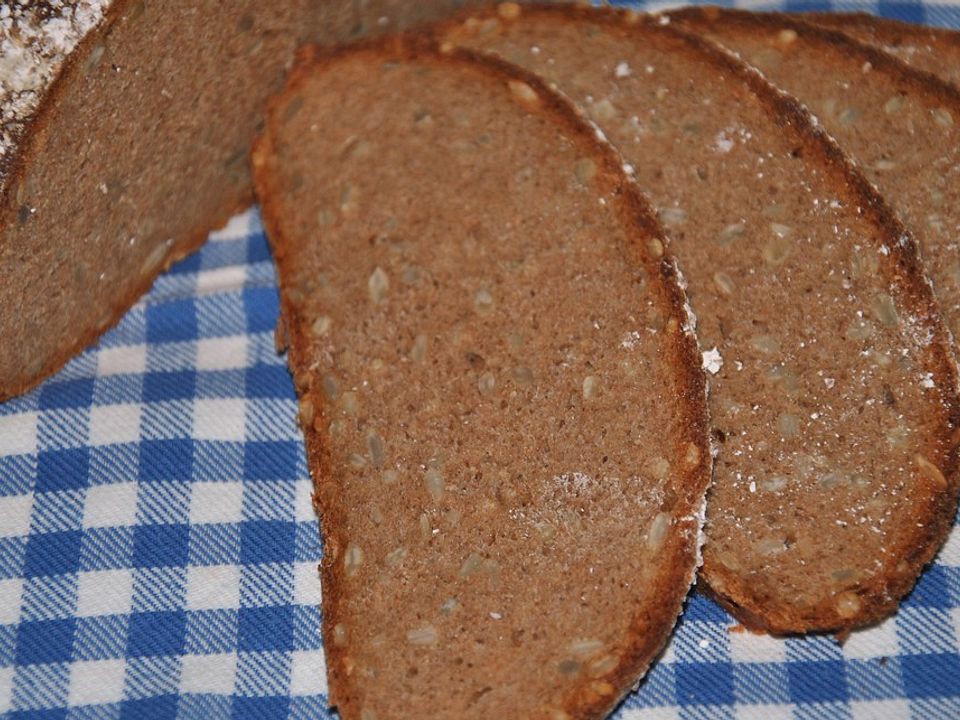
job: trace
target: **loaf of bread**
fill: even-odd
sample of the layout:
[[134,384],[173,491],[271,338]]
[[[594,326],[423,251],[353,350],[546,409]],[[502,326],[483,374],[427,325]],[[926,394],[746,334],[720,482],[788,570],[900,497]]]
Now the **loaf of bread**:
[[911,66],[932,74],[956,86],[960,86],[960,32],[943,28],[906,23],[865,13],[820,13],[814,12],[797,15],[801,18],[816,25],[837,30],[855,39],[895,56]]
[[266,96],[279,87],[298,43],[308,38],[330,44],[368,33],[403,28],[463,5],[452,0],[430,0],[407,6],[397,2],[357,3],[346,0],[162,0],[66,0],[0,3],[0,339],[0,401],[31,388],[113,324],[168,264],[197,247],[211,230],[253,199],[247,159]]
[[504,8],[448,23],[439,30],[445,42],[491,51],[542,75],[582,106],[623,154],[663,219],[686,275],[711,382],[711,416],[719,448],[709,505],[703,578],[746,625],[779,632],[840,631],[867,624],[891,613],[943,540],[953,517],[958,487],[954,436],[958,417],[957,375],[948,338],[910,237],[882,199],[795,101],[779,92],[728,53],[675,29],[668,20],[594,8]]
[[331,701],[346,720],[409,718],[600,718],[636,682],[665,642],[694,576],[709,466],[704,375],[678,276],[657,223],[615,154],[569,106],[532,75],[458,50],[440,56],[425,40],[398,40],[327,53],[307,50],[284,91],[270,105],[265,133],[253,150],[255,180],[281,283],[282,313],[325,545],[323,611]]

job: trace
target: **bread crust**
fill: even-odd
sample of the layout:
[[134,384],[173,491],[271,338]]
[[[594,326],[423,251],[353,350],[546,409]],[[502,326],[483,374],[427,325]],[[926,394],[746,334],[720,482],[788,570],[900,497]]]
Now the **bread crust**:
[[[530,86],[541,99],[541,112],[550,116],[584,147],[606,174],[618,179],[619,194],[626,202],[625,225],[636,227],[635,239],[643,235],[663,239],[664,235],[648,204],[622,170],[622,159],[583,119],[570,103],[549,88],[539,77],[499,60],[470,50],[442,47],[428,31],[363,41],[346,47],[327,49],[310,46],[303,48],[283,92],[269,101],[267,129],[255,142],[252,153],[255,186],[268,236],[277,264],[281,287],[281,316],[288,342],[288,365],[296,383],[311,363],[297,307],[283,282],[289,260],[286,249],[297,241],[285,232],[277,199],[283,190],[275,185],[266,167],[275,150],[270,136],[272,121],[307,76],[347,55],[367,53],[377,57],[410,60],[427,57],[450,65],[468,64],[500,80],[518,80]],[[677,617],[699,561],[699,539],[692,542],[675,533],[669,538],[669,552],[681,558],[663,579],[662,595],[667,601],[643,609],[631,619],[632,634],[616,667],[594,682],[582,681],[556,704],[544,709],[541,718],[602,718],[610,712],[637,681],[664,646]],[[348,647],[340,647],[332,640],[342,604],[343,563],[339,561],[346,510],[338,487],[327,439],[300,420],[306,441],[309,468],[314,480],[314,504],[324,532],[325,555],[320,567],[323,584],[323,623],[331,702],[346,719],[362,717],[349,686]],[[700,361],[700,354],[676,264],[668,249],[659,262],[646,257],[643,264],[657,272],[669,295],[669,316],[680,319],[680,327],[672,336],[677,358],[683,358],[682,366],[675,368],[689,392],[679,400],[692,421],[687,438],[676,438],[676,443],[694,441],[704,461],[696,470],[686,475],[686,493],[680,501],[686,512],[703,518],[702,509],[711,469],[706,402],[706,382]],[[300,398],[306,397],[309,388],[298,382]],[[613,688],[597,692],[598,681]]]
[[[908,566],[893,574],[876,576],[858,588],[863,610],[848,621],[843,621],[827,603],[808,617],[795,617],[789,614],[775,616],[753,602],[748,588],[739,582],[736,592],[712,593],[748,628],[779,634],[818,631],[845,634],[854,629],[876,623],[895,611],[901,598],[909,592],[922,570],[933,558],[952,528],[960,485],[960,460],[956,428],[960,426],[960,397],[957,393],[958,377],[953,339],[943,324],[939,307],[920,257],[918,244],[873,185],[865,178],[842,148],[814,122],[808,110],[798,101],[773,87],[756,72],[740,69],[751,81],[756,93],[769,101],[802,134],[817,141],[826,162],[841,168],[884,233],[897,269],[894,278],[902,292],[934,328],[944,404],[948,407],[953,429],[947,428],[937,444],[946,449],[942,471],[947,479],[947,488],[942,492],[934,492],[922,506],[918,501],[915,536],[891,552]],[[859,46],[876,68],[884,67],[902,73],[904,81],[915,87],[928,88],[946,103],[960,100],[955,89],[924,73],[911,70],[895,58],[873,48]],[[850,49],[858,45],[841,33],[815,28],[784,14],[757,14],[756,21],[768,27],[816,33],[831,44]],[[728,583],[737,579],[722,568],[704,565],[703,578],[712,589],[720,577]],[[688,8],[666,15],[683,23],[692,18],[709,18],[712,8]],[[746,17],[744,11],[720,10],[719,17]],[[691,41],[708,47],[709,42],[691,36]],[[720,52],[727,56],[732,70],[735,62],[730,54]]]
[[[864,12],[837,13],[805,12],[794,16],[816,26],[841,32],[852,40],[890,53],[917,70],[928,72],[956,87],[960,78],[960,69],[955,69],[951,78],[940,54],[944,51],[960,54],[960,32],[940,27],[913,24]],[[906,42],[926,43],[928,52],[924,54],[901,52],[901,46]]]
[[[67,57],[26,127],[23,136],[9,165],[7,174],[0,186],[0,242],[5,241],[5,229],[16,225],[19,208],[16,200],[18,189],[24,180],[25,170],[43,151],[49,117],[54,113],[62,95],[81,71],[92,50],[112,29],[117,22],[123,22],[130,8],[138,0],[115,0],[107,9],[102,22],[93,30],[87,33]],[[253,201],[253,193],[251,188],[237,196],[228,199],[220,209],[210,217],[209,221],[175,239],[163,260],[140,280],[108,313],[108,322],[99,326],[91,326],[77,341],[63,347],[33,376],[18,382],[12,382],[0,377],[0,403],[34,389],[44,380],[58,371],[73,357],[118,323],[125,312],[144,294],[151,288],[156,278],[174,263],[192,253],[203,244],[210,232],[224,226],[232,215],[249,207]]]
[[[958,376],[951,335],[942,322],[939,307],[921,261],[918,245],[883,198],[840,147],[820,127],[801,103],[772,86],[757,72],[715,44],[677,27],[687,20],[739,12],[712,9],[691,8],[650,16],[609,8],[563,7],[536,4],[523,10],[524,18],[542,13],[567,18],[571,23],[586,20],[614,27],[634,27],[636,32],[663,32],[682,39],[695,54],[743,81],[763,103],[771,119],[786,132],[795,133],[832,173],[855,192],[864,213],[873,220],[881,234],[872,240],[891,249],[885,270],[907,304],[931,331],[934,338],[931,352],[943,404],[949,419],[931,443],[948,484],[942,493],[933,488],[926,498],[917,498],[914,534],[891,552],[902,560],[901,566],[857,586],[861,609],[852,617],[841,617],[829,596],[802,616],[786,607],[773,608],[758,599],[747,580],[707,560],[700,575],[714,596],[744,624],[752,629],[783,635],[811,632],[847,633],[853,629],[870,625],[891,614],[944,541],[952,525],[959,491],[957,429],[960,424],[960,397],[957,392]],[[877,65],[903,66],[900,62],[879,51],[866,48]],[[464,21],[466,14],[438,26],[437,34],[443,37]],[[955,90],[939,82],[935,90],[945,101],[954,97]],[[756,21],[783,28],[780,15],[763,16]],[[924,87],[927,78],[910,70],[912,82]],[[831,41],[842,45],[849,42],[841,33],[831,34]],[[784,22],[797,22],[784,15]]]

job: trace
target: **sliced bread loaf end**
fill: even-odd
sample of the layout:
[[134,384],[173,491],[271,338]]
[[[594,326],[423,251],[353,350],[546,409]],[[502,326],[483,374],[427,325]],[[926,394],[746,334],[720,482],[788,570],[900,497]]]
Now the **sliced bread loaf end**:
[[332,701],[345,718],[596,718],[605,715],[640,676],[663,646],[694,576],[709,468],[704,377],[677,273],[656,222],[613,151],[536,77],[463,51],[438,54],[428,42],[410,37],[333,52],[305,51],[285,90],[270,106],[265,133],[254,148],[254,175],[280,277],[283,315],[324,538],[324,631]]

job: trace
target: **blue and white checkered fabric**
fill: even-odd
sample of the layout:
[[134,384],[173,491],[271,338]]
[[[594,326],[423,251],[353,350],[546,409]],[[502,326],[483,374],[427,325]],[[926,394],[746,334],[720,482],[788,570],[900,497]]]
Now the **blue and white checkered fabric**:
[[[10,718],[258,718],[328,718],[317,568],[321,551],[290,377],[272,342],[278,307],[274,273],[257,214],[238,215],[199,252],[160,277],[151,293],[94,347],[30,395],[0,405],[0,714]],[[840,719],[960,718],[960,530],[956,532],[895,617],[839,646],[831,638],[776,639],[731,631],[734,621],[713,603],[695,593],[665,655],[615,715],[616,720],[829,718]],[[960,6],[884,3],[841,7],[960,27]]]

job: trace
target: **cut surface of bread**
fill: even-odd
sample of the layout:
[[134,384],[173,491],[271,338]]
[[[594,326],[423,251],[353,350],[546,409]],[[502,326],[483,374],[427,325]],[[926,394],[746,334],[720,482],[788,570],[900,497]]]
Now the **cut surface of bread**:
[[325,639],[332,702],[344,718],[592,718],[603,716],[643,673],[668,636],[694,575],[709,467],[704,376],[682,290],[656,221],[615,154],[569,106],[532,76],[463,51],[438,56],[425,39],[396,39],[331,53],[307,50],[284,91],[270,106],[265,132],[253,151],[254,177],[279,271],[282,311],[325,545],[322,567]]
[[444,24],[438,31],[446,42],[485,49],[539,73],[582,106],[631,163],[640,185],[658,209],[685,274],[711,381],[711,417],[719,449],[709,501],[703,578],[745,624],[782,633],[854,628],[891,613],[944,538],[953,517],[957,487],[955,448],[956,372],[946,333],[916,255],[916,246],[877,194],[800,107],[730,55],[657,19],[612,10],[540,8],[499,16],[495,13]]
[[262,119],[262,106],[269,93],[278,89],[298,43],[308,38],[329,43],[442,15],[454,7],[452,0],[431,0],[406,9],[396,4],[303,0],[217,2],[213,0],[67,0],[56,3],[12,3],[0,23],[0,267],[0,401],[33,387],[118,320],[165,266],[199,246],[208,233],[253,198],[248,168],[249,145]]
[[760,69],[770,81],[809,107],[823,126],[858,163],[868,179],[872,181],[920,243],[925,264],[934,284],[945,319],[955,336],[960,332],[960,189],[960,91],[924,73],[916,71],[883,52],[849,40],[840,33],[812,26],[787,15],[690,9],[670,14],[672,21],[720,42]]
[[837,30],[853,38],[894,55],[912,67],[931,73],[956,86],[960,84],[960,33],[954,30],[908,23],[864,13],[814,13],[798,13],[799,18],[816,25]]

